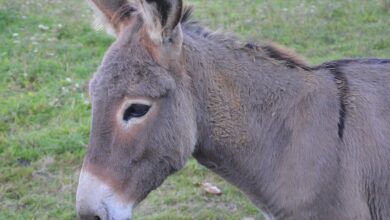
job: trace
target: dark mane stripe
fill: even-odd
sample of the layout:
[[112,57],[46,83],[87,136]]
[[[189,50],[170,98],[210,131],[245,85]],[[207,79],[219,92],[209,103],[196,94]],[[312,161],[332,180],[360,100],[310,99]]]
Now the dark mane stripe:
[[344,135],[346,116],[347,118],[347,99],[349,92],[348,82],[347,78],[342,70],[342,67],[347,64],[355,62],[359,62],[359,60],[347,59],[346,60],[342,60],[338,61],[328,62],[316,67],[312,68],[312,70],[324,69],[329,69],[333,75],[334,76],[334,80],[338,90],[339,90],[339,99],[340,105],[339,114],[338,131],[338,135],[341,140],[343,139]]
[[345,75],[339,68],[340,67],[335,67],[332,71],[337,86],[339,90],[340,107],[339,112],[338,134],[339,138],[343,139],[344,134],[345,124],[347,113],[347,96],[349,92],[348,83],[347,79]]
[[371,58],[358,58],[356,59],[345,59],[332,61],[324,63],[318,66],[311,68],[314,70],[324,68],[331,68],[335,66],[340,66],[349,64],[353,63],[358,64],[366,64],[370,65],[383,64],[388,64],[390,63],[390,59]]

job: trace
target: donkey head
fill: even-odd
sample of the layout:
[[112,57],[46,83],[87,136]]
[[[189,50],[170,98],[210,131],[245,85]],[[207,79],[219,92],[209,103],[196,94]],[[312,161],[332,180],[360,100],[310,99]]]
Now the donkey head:
[[183,68],[182,51],[183,38],[180,21],[182,16],[182,0],[139,0],[135,1],[119,0],[92,0],[90,3],[102,18],[105,25],[117,38],[106,54],[102,63],[90,83],[90,93],[92,104],[92,125],[88,150],[86,154],[80,176],[76,199],[78,216],[82,219],[130,219],[132,207],[146,197],[149,192],[159,186],[167,176],[182,168],[194,149],[196,138],[196,123],[190,81]]

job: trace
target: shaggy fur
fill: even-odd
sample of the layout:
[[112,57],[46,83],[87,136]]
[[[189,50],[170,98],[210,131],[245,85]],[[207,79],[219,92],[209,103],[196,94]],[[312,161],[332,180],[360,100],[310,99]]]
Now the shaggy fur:
[[[292,219],[296,220],[315,219],[390,219],[390,59],[367,59],[334,61],[315,67],[308,66],[301,58],[290,51],[272,44],[257,44],[243,43],[235,37],[210,31],[189,19],[192,9],[186,8],[182,14],[179,8],[159,5],[159,1],[140,1],[146,4],[153,2],[142,9],[135,3],[130,7],[136,9],[137,13],[121,13],[132,18],[132,22],[121,30],[117,40],[108,51],[90,86],[93,110],[93,119],[90,143],[83,168],[109,184],[129,200],[140,202],[152,190],[159,186],[167,176],[183,167],[191,154],[202,164],[242,190],[271,219]],[[118,124],[116,116],[124,100],[133,97],[153,99],[153,110],[143,124],[129,130],[123,130]],[[181,1],[168,1],[164,4],[181,5]],[[180,15],[181,23],[175,22]]]

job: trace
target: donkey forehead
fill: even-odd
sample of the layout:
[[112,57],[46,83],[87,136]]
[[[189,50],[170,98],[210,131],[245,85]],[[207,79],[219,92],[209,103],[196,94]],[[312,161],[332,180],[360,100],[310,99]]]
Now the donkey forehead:
[[109,98],[123,96],[144,96],[153,98],[157,98],[163,96],[170,90],[175,89],[175,82],[169,71],[160,65],[147,55],[144,50],[138,46],[118,44],[114,45],[107,53],[100,67],[91,81],[90,86],[90,92],[92,97],[101,96],[105,93]]

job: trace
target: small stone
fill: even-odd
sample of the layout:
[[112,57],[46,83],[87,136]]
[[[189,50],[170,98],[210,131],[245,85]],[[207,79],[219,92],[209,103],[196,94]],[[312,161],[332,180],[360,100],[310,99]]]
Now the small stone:
[[216,186],[210,183],[206,182],[202,184],[203,189],[208,193],[211,194],[217,195],[221,195],[222,193],[222,191]]
[[38,28],[45,31],[49,30],[49,27],[45,25],[41,24],[40,25],[39,23]]

